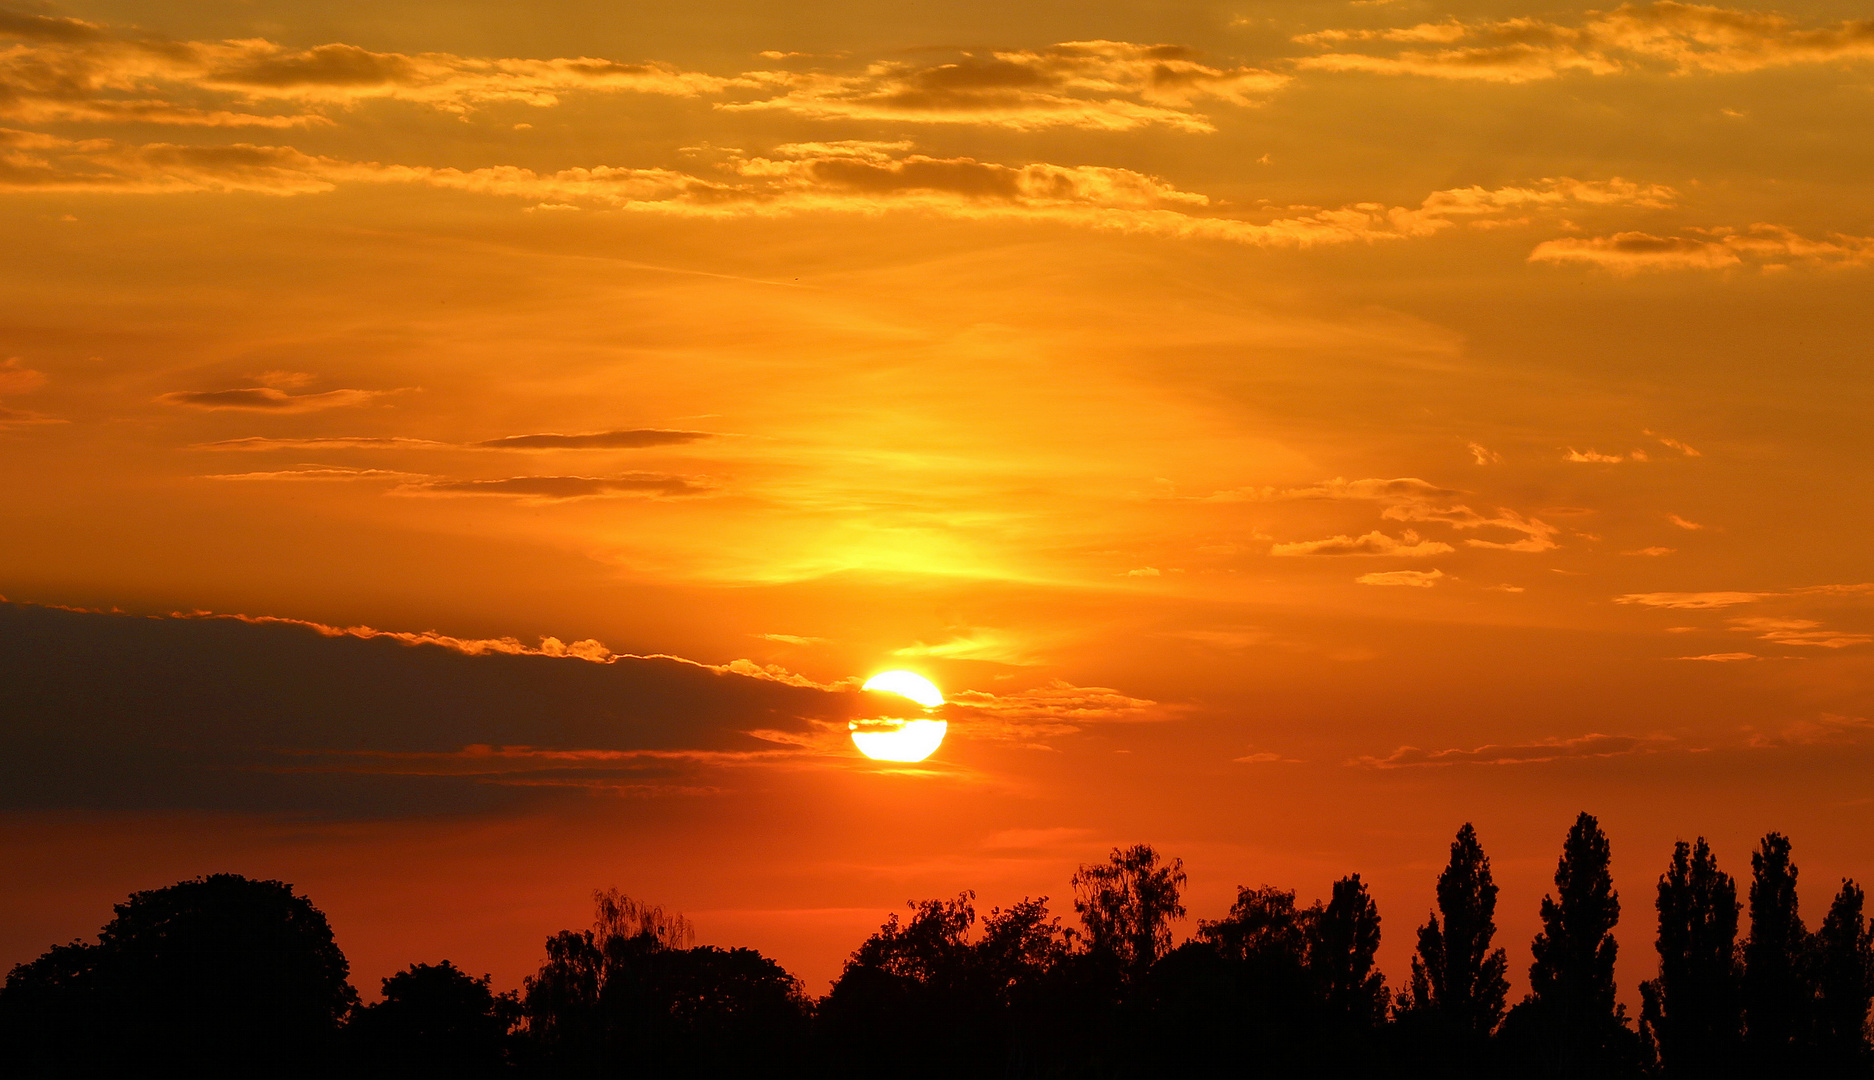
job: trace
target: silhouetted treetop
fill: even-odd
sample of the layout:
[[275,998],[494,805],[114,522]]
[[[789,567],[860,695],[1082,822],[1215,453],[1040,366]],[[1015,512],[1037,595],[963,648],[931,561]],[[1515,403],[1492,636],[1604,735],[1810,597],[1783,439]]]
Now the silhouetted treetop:
[[1719,1078],[1735,1068],[1740,1034],[1740,972],[1734,950],[1740,909],[1734,879],[1720,871],[1704,837],[1692,845],[1677,841],[1668,871],[1659,878],[1657,894],[1659,977],[1642,985],[1643,1023],[1653,1039],[1666,1074],[1673,1077]]
[[1450,846],[1449,862],[1438,878],[1436,890],[1438,908],[1419,931],[1416,955],[1412,963],[1412,988],[1402,1003],[1407,1011],[1423,1012],[1440,1024],[1479,1038],[1492,1032],[1503,1015],[1507,990],[1507,955],[1502,948],[1492,948],[1495,931],[1494,915],[1498,890],[1472,824],[1463,824]]
[[1112,958],[1128,979],[1137,980],[1171,946],[1171,924],[1187,915],[1180,898],[1186,879],[1181,858],[1165,863],[1150,845],[1140,844],[1123,850],[1115,848],[1106,863],[1082,865],[1071,879],[1075,892],[1075,909],[1085,927],[1091,951]]

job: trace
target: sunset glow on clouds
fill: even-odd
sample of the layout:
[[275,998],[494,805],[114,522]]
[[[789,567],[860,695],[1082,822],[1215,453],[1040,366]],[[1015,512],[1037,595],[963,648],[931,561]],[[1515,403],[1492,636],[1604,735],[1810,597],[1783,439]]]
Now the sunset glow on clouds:
[[[1214,918],[1239,885],[1366,875],[1392,929],[1421,916],[1452,829],[1475,819],[1499,867],[1506,938],[1525,939],[1557,834],[1580,808],[1602,816],[1634,911],[1678,836],[1710,835],[1728,862],[1771,827],[1802,836],[1809,875],[1868,874],[1874,609],[1869,476],[1874,24],[1842,4],[1741,8],[1671,2],[1541,11],[1494,4],[923,6],[852,0],[803,12],[727,0],[618,12],[606,6],[60,2],[0,8],[0,227],[14,252],[0,337],[0,577],[9,679],[37,689],[1,736],[6,854],[42,882],[8,899],[8,963],[95,927],[105,897],[220,868],[288,878],[320,899],[367,982],[410,960],[387,942],[475,940],[465,965],[514,985],[550,929],[579,921],[590,888],[609,885],[691,913],[703,939],[762,947],[821,988],[877,916],[914,895],[1059,896],[1073,864],[1140,840],[1187,859],[1194,917]],[[915,765],[864,760],[846,738],[869,673],[914,668],[944,691],[942,749]],[[1399,979],[1411,935],[1394,933],[1381,961]]]

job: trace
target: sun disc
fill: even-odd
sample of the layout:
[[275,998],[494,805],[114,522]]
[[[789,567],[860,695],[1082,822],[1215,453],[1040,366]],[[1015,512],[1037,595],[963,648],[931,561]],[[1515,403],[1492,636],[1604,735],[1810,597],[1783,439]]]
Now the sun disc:
[[918,719],[903,722],[895,727],[861,729],[855,724],[851,734],[852,740],[861,753],[874,760],[901,762],[916,762],[924,760],[938,749],[947,731],[947,721]]
[[927,708],[932,708],[944,704],[944,699],[939,689],[927,678],[909,671],[895,670],[876,674],[863,683],[863,690],[890,692],[909,699]]

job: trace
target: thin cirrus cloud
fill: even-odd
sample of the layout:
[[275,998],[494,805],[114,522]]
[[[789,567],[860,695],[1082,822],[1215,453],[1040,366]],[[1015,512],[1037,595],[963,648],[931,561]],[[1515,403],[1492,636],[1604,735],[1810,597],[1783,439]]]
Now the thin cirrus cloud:
[[1377,769],[1390,769],[1471,765],[1503,765],[1536,764],[1573,759],[1595,759],[1661,751],[1673,745],[1676,740],[1664,735],[1630,736],[1592,733],[1574,738],[1555,738],[1520,744],[1489,744],[1469,749],[1456,748],[1430,750],[1405,745],[1385,757],[1365,756],[1352,760],[1349,764]]
[[[1444,524],[1456,530],[1505,530],[1522,538],[1513,540],[1492,539],[1484,536],[1466,537],[1465,546],[1537,554],[1557,547],[1558,528],[1509,508],[1499,507],[1492,516],[1452,500],[1463,493],[1412,476],[1388,479],[1372,478],[1353,480],[1336,478],[1305,487],[1287,488],[1268,487],[1231,489],[1202,497],[1202,501],[1342,501],[1378,503],[1381,519],[1389,521]],[[1437,554],[1433,551],[1378,551],[1392,539],[1379,533],[1355,538],[1342,536],[1319,542],[1342,549],[1336,553],[1363,553],[1345,549],[1365,546],[1370,554]],[[1294,550],[1279,554],[1314,554],[1331,552]]]
[[273,387],[254,387],[209,391],[179,391],[163,394],[158,399],[162,403],[209,411],[241,411],[283,413],[298,413],[364,405],[390,392],[353,389],[340,389],[310,394],[291,394]]
[[1320,540],[1272,544],[1270,554],[1276,556],[1389,556],[1422,557],[1454,552],[1454,546],[1438,541],[1422,540],[1416,532],[1407,530],[1400,539],[1377,530],[1358,537],[1340,535]]
[[246,437],[195,444],[189,449],[213,451],[254,451],[345,449],[417,450],[444,449],[531,451],[565,449],[637,449],[681,445],[719,437],[718,433],[667,429],[620,429],[608,431],[580,434],[541,433],[506,436],[471,442],[458,442],[390,436]]
[[650,473],[630,473],[616,476],[525,476],[485,479],[444,480],[436,479],[411,482],[396,489],[397,494],[436,496],[495,496],[550,502],[613,496],[681,497],[707,494],[715,489],[683,477]]
[[1770,598],[1789,597],[1862,596],[1874,595],[1874,583],[1856,583],[1809,586],[1779,591],[1753,591],[1651,592],[1624,594],[1614,598],[1615,603],[1658,608],[1693,610],[1723,608],[1759,602]]
[[1297,43],[1325,51],[1293,61],[1299,69],[1350,72],[1515,84],[1568,76],[1605,76],[1663,70],[1678,75],[1735,73],[1802,64],[1842,64],[1874,60],[1874,20],[1853,20],[1807,27],[1779,14],[1660,0],[1649,5],[1627,4],[1610,11],[1589,12],[1580,23],[1569,24],[1528,17],[1469,22],[1457,19],[1382,29],[1331,29],[1297,36]]

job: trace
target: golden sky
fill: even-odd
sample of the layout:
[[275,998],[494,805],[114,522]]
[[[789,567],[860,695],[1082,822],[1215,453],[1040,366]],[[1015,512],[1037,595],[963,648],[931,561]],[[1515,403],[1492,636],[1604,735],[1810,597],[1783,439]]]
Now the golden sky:
[[[1374,881],[1396,982],[1452,832],[1474,820],[1505,889],[1500,920],[1518,972],[1563,831],[1581,808],[1608,826],[1625,907],[1622,983],[1651,974],[1650,890],[1675,838],[1708,835],[1733,874],[1764,830],[1792,833],[1809,883],[1874,872],[1874,655],[1869,342],[1874,339],[1874,25],[1856,5],[1547,7],[1467,1],[632,3],[96,1],[0,7],[0,491],[0,575],[14,684],[29,687],[0,769],[5,865],[0,962],[94,930],[124,892],[223,869],[289,879],[329,911],[363,986],[407,962],[447,957],[513,986],[601,885],[687,911],[705,941],[759,946],[822,990],[847,952],[903,900],[976,888],[987,904],[1064,891],[1074,864],[1146,840],[1190,864],[1193,916],[1217,917],[1239,884],[1282,883],[1310,896],[1352,870]],[[844,738],[860,678],[888,667],[922,671],[946,690],[950,737],[921,767],[866,762]]]

